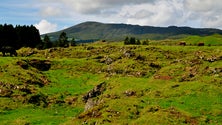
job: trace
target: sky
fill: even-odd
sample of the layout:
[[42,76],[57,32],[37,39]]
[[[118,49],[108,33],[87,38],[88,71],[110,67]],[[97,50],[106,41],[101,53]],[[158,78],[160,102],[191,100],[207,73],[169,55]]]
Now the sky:
[[58,31],[83,22],[88,21],[95,21],[105,23],[120,23],[140,25],[154,26],[158,26],[165,27],[174,25],[175,26],[186,26],[198,28],[215,28],[222,29],[222,4],[221,0],[6,0],[2,0],[0,4],[0,24],[27,25],[32,25],[36,26],[39,30],[41,34]]

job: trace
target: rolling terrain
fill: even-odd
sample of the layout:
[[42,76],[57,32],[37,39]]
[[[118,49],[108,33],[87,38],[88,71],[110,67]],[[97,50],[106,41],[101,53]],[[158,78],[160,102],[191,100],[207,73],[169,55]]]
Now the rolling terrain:
[[44,50],[40,50],[28,48],[22,48],[18,51],[18,57],[0,57],[0,123],[5,125],[14,124],[63,124],[67,125],[88,124],[113,124],[117,125],[128,124],[172,124],[213,125],[222,123],[222,58],[222,46],[196,46],[194,42],[189,46],[180,46],[174,41],[175,45],[165,45],[165,41],[156,41],[147,45],[123,45],[123,42],[98,42],[79,45],[74,47],[62,48],[52,48]]
[[222,34],[222,31],[218,29],[206,28],[202,28],[180,27],[173,26],[165,27],[142,26],[137,25],[123,24],[107,24],[96,22],[85,22],[79,24],[60,31],[48,34],[52,40],[56,40],[62,32],[66,32],[66,33],[70,38],[74,38],[82,40],[93,40],[93,41],[97,40],[101,40],[116,41],[125,39],[126,36],[136,37],[139,39],[153,39],[157,40],[171,38],[180,38],[191,35],[205,36],[215,34]]

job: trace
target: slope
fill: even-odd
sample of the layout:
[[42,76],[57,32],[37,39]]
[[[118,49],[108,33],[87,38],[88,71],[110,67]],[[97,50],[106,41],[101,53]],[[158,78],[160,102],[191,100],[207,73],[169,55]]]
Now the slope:
[[[45,50],[34,50],[22,48],[18,53],[19,57],[0,57],[0,115],[1,113],[0,121],[2,125],[15,124],[99,124],[133,124],[138,124],[142,125],[151,124],[188,124],[197,125],[220,124],[222,121],[222,89],[221,85],[222,77],[222,46],[205,46],[201,47],[195,46],[172,46],[150,45],[142,46],[123,45],[123,43],[105,43],[100,42],[66,48],[56,48]],[[35,67],[38,62],[44,62],[43,66],[50,65],[46,70],[39,69],[43,65]]]
[[134,36],[138,38],[145,39],[149,38],[150,39],[164,39],[175,36],[182,35],[202,35],[200,36],[216,34],[214,33],[222,34],[222,31],[217,29],[213,29],[207,28],[200,29],[187,27],[175,27],[177,26],[162,27],[144,26],[125,24],[107,24],[96,22],[86,22],[79,24],[63,30],[56,32],[47,34],[53,39],[57,39],[59,35],[62,32],[66,32],[69,37],[73,37],[77,39],[86,40],[94,39],[95,40],[99,40],[103,39],[108,40],[122,40],[127,36]]

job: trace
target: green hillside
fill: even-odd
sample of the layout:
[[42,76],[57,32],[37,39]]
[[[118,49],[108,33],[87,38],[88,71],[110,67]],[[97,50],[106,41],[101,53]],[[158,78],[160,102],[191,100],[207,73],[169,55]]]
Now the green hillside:
[[200,42],[206,43],[204,44],[206,45],[210,45],[208,46],[213,45],[222,45],[222,35],[216,34],[215,35],[205,36],[189,36],[182,39],[187,42],[187,43],[192,45],[196,45]]
[[159,40],[171,38],[180,38],[189,35],[199,35],[197,36],[211,35],[216,33],[218,34],[222,34],[222,31],[218,29],[203,28],[199,28],[181,27],[172,26],[166,27],[162,27],[144,26],[125,24],[108,24],[96,22],[84,22],[79,24],[60,31],[48,34],[52,40],[56,40],[62,32],[66,32],[66,34],[71,38],[75,37],[74,38],[82,40],[102,40],[115,41],[122,40],[127,36],[136,37],[139,39],[148,39]]
[[[153,44],[149,45],[123,45],[123,42],[96,42],[94,43],[79,45],[75,47],[61,48],[53,48],[44,50],[40,50],[28,48],[22,48],[18,51],[18,57],[0,57],[0,123],[3,125],[12,125],[16,124],[21,125],[26,124],[62,124],[67,125],[90,124],[122,125],[126,124],[133,125],[137,124],[142,125],[177,124],[204,125],[214,125],[222,123],[222,46],[170,46]],[[193,39],[197,37],[189,37],[185,40]]]

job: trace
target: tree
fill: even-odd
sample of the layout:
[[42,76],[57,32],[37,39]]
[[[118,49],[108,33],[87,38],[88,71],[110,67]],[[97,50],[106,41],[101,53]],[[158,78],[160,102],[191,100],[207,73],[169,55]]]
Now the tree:
[[39,31],[35,26],[31,25],[31,26],[27,28],[29,28],[29,32],[31,37],[30,38],[30,42],[29,40],[28,46],[33,48],[37,46],[39,43],[40,45],[41,39]]
[[142,44],[141,43],[139,39],[137,40],[136,40],[135,44],[138,45]]
[[45,35],[43,41],[43,49],[51,48],[52,47],[52,43],[48,35]]
[[58,42],[58,46],[61,47],[68,47],[68,37],[67,37],[65,32],[62,32],[59,37]]
[[142,42],[142,45],[148,45],[149,44],[149,40],[146,40]]
[[32,25],[30,26],[23,26],[17,25],[15,28],[13,25],[9,24],[3,24],[5,25],[0,25],[0,48],[3,47],[7,46],[14,47],[12,48],[18,49],[22,47],[30,47],[34,48],[35,47],[41,43],[40,35],[38,29]]
[[0,47],[7,46],[15,47],[16,45],[16,41],[18,37],[17,38],[17,34],[13,26],[14,25],[10,25],[4,24],[5,25],[1,25],[0,30]]
[[76,43],[75,38],[71,38],[73,39],[70,41],[71,46],[76,46]]
[[126,45],[130,44],[129,41],[129,37],[127,36],[124,41],[125,46]]
[[129,43],[134,45],[136,42],[136,41],[135,37],[131,37],[129,41]]
[[41,40],[39,30],[35,27],[33,25],[29,26],[24,26],[26,25],[22,26],[19,25],[15,27],[16,32],[18,36],[17,43],[18,47],[17,45],[17,48],[24,47],[29,47],[33,48],[39,46],[37,45],[41,44]]

